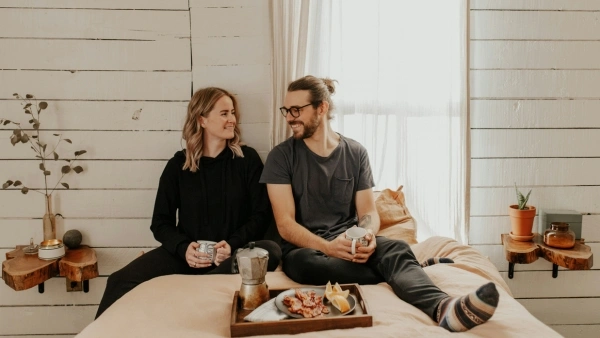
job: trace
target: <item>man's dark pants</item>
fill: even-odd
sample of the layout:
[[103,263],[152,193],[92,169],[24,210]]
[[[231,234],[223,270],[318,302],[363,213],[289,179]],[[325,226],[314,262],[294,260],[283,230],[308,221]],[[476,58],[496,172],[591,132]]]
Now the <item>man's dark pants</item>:
[[448,297],[447,293],[442,292],[431,280],[421,267],[410,247],[406,242],[382,237],[376,237],[377,248],[365,264],[355,263],[341,259],[329,257],[317,250],[304,248],[293,249],[283,257],[283,271],[294,281],[302,284],[317,285],[324,285],[328,282],[344,284],[345,283],[374,284],[386,282],[391,286],[395,294],[401,299],[425,312],[435,321],[437,307],[441,300]]

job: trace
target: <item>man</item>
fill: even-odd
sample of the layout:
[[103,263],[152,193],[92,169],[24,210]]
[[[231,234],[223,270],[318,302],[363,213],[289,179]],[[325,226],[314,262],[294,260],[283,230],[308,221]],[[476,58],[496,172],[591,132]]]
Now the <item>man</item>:
[[[372,190],[374,183],[366,150],[362,145],[333,131],[329,122],[334,107],[330,96],[336,91],[332,80],[306,76],[289,84],[281,111],[292,129],[294,136],[275,147],[268,156],[260,181],[266,183],[278,229],[283,240],[283,270],[296,283],[322,285],[328,282],[371,284],[387,282],[398,297],[420,309],[449,331],[465,331],[488,320],[495,311],[499,295],[493,283],[484,285],[474,292],[465,296],[452,298],[435,286],[420,265],[406,242],[373,236],[379,231],[379,218],[376,209]],[[368,229],[368,246],[358,246],[355,255],[351,253],[351,241],[345,238],[344,231],[355,225]]]

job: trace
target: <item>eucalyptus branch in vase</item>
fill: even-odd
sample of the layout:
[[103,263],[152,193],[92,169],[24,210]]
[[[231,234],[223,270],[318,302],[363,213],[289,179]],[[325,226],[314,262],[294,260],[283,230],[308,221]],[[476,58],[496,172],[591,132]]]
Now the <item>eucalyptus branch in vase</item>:
[[[85,170],[80,166],[75,166],[75,163],[81,155],[85,154],[87,150],[82,150],[74,151],[74,159],[61,158],[57,152],[58,145],[63,141],[72,144],[71,140],[67,138],[63,138],[61,134],[52,134],[57,138],[51,150],[48,150],[48,144],[43,141],[40,133],[41,119],[41,114],[48,106],[47,102],[38,102],[33,95],[27,94],[24,98],[16,93],[12,96],[22,101],[22,108],[25,114],[30,115],[31,119],[27,122],[31,125],[31,129],[23,129],[20,123],[5,119],[0,119],[0,123],[4,126],[11,124],[16,126],[10,138],[10,142],[14,146],[20,143],[24,144],[28,143],[35,154],[35,158],[40,160],[39,168],[44,177],[44,187],[42,191],[28,188],[19,180],[7,180],[1,188],[6,189],[12,186],[19,189],[23,194],[27,194],[31,190],[45,196],[46,208],[44,219],[44,240],[52,239],[56,239],[56,231],[55,220],[52,208],[52,194],[57,188],[59,184],[66,189],[70,189],[69,184],[63,181],[67,175],[74,171],[77,175]],[[61,175],[54,186],[49,189],[49,184],[48,180],[52,173],[48,168],[47,161],[57,161],[60,159],[69,163],[61,167]]]

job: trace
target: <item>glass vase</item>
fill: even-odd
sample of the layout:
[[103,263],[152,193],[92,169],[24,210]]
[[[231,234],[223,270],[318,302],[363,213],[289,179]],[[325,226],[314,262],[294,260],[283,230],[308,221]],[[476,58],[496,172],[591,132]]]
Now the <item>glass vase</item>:
[[52,195],[45,195],[45,213],[43,217],[43,239],[45,240],[56,239],[56,227],[55,216],[53,212],[52,205]]

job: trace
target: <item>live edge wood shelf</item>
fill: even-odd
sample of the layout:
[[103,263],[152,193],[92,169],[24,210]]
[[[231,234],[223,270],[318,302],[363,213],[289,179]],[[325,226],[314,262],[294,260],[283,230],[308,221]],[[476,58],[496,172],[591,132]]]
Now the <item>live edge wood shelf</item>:
[[532,241],[524,242],[514,240],[507,234],[502,234],[501,236],[506,259],[509,263],[509,269],[508,276],[511,280],[514,275],[514,264],[528,264],[533,262],[542,257],[553,264],[552,277],[556,278],[558,274],[558,266],[573,270],[589,270],[593,264],[593,255],[589,246],[583,244],[581,240],[576,240],[575,246],[571,249],[561,249],[548,246],[544,243],[542,235],[535,233]]
[[24,290],[37,286],[40,293],[44,293],[44,282],[49,279],[55,276],[61,276],[66,277],[68,291],[70,287],[74,289],[79,282],[84,292],[89,292],[89,279],[99,276],[96,253],[93,249],[87,246],[81,246],[75,249],[67,249],[65,255],[61,258],[50,260],[45,260],[39,259],[37,254],[32,255],[24,254],[23,249],[28,245],[18,245],[15,250],[6,253],[6,259],[2,264],[2,277],[6,284],[17,291]]

